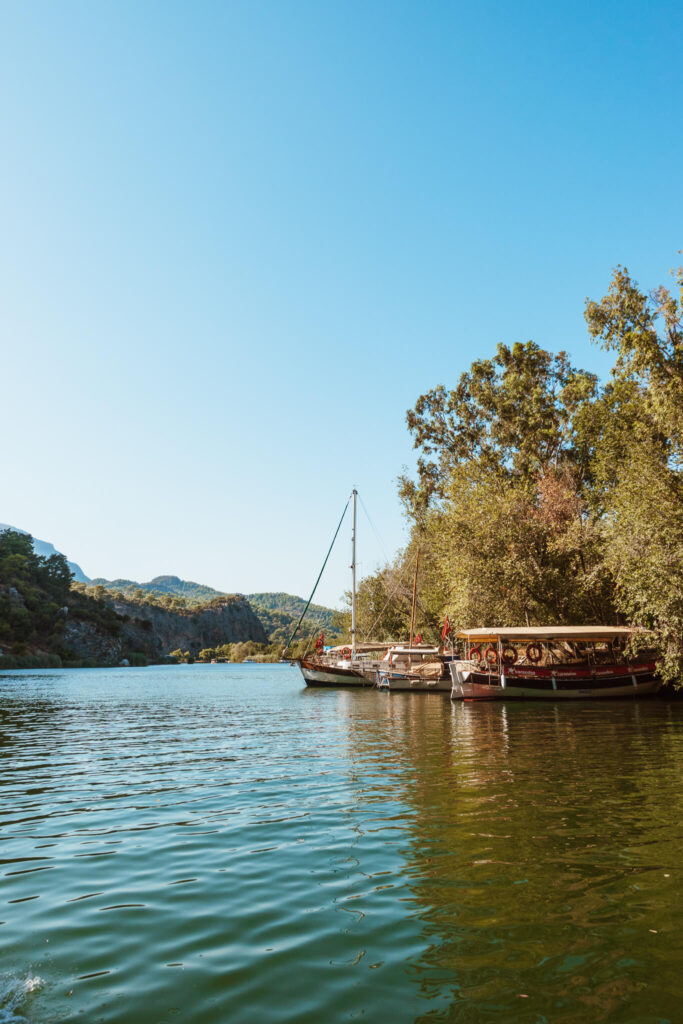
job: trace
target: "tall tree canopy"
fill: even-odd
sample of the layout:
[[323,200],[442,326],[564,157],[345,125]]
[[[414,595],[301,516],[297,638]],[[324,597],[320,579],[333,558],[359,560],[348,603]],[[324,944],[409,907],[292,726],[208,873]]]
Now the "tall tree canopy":
[[448,390],[442,385],[419,397],[414,408],[407,413],[407,424],[419,452],[417,482],[402,479],[402,494],[413,513],[444,496],[455,468],[476,466],[478,471],[514,483],[526,484],[552,466],[570,462],[581,478],[585,474],[589,455],[577,435],[575,421],[577,410],[595,395],[597,384],[595,375],[572,367],[566,353],[552,354],[530,341],[509,347],[499,344],[493,359],[476,361],[460,378],[455,388]]
[[605,563],[615,580],[617,606],[630,620],[654,629],[661,654],[660,669],[669,679],[683,680],[683,270],[674,272],[678,298],[663,286],[645,294],[624,267],[616,267],[608,293],[598,302],[586,302],[586,319],[592,338],[617,354],[612,376],[602,394],[597,418],[603,427],[595,459],[595,506],[600,508],[606,521],[603,550]]
[[455,626],[631,621],[654,629],[663,675],[683,683],[683,270],[674,273],[678,296],[664,286],[644,293],[623,267],[617,267],[606,295],[598,301],[586,300],[585,316],[593,340],[616,354],[611,377],[600,387],[595,373],[573,367],[565,352],[554,355],[533,342],[499,345],[492,359],[476,360],[451,389],[441,383],[419,398],[406,417],[418,454],[416,478],[402,477],[399,490],[412,527],[410,543],[393,564],[362,583],[359,599],[360,628],[380,635],[406,633],[410,613],[408,581],[417,548],[422,556],[418,626],[434,640],[437,622],[447,612]]

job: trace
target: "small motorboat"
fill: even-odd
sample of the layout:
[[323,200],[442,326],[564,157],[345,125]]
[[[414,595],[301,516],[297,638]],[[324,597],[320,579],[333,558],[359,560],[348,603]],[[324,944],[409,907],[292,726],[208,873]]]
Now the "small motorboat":
[[405,644],[391,647],[381,661],[377,662],[376,675],[378,688],[392,691],[418,691],[447,693],[451,691],[452,683],[448,668],[451,656],[443,654],[438,646],[415,644]]

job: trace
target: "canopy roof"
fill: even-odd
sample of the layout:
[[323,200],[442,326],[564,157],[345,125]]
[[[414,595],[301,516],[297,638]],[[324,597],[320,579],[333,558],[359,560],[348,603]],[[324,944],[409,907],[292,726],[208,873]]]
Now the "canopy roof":
[[470,640],[482,641],[502,639],[509,640],[603,640],[621,637],[625,638],[637,634],[646,634],[651,632],[640,627],[588,625],[586,626],[560,626],[498,627],[481,628],[459,631],[456,636]]

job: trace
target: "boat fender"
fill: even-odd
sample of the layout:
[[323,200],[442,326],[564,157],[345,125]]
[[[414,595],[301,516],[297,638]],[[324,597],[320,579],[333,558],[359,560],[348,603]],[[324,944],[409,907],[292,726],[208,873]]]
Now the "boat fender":
[[531,642],[526,649],[526,655],[529,662],[533,664],[539,663],[543,655],[543,652],[541,644],[537,642]]
[[501,661],[507,666],[512,666],[517,662],[518,658],[516,649],[510,645],[503,647],[501,654]]
[[488,646],[485,652],[485,658],[486,662],[490,665],[495,665],[498,660],[498,653],[496,648],[492,646]]
[[342,658],[346,659],[346,660],[350,659],[352,655],[352,650],[348,647],[343,647],[340,653]]

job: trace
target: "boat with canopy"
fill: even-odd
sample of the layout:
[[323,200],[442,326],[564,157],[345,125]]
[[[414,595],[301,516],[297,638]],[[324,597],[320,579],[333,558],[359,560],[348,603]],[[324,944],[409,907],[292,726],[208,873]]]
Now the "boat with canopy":
[[455,638],[461,641],[463,657],[450,662],[453,700],[484,700],[544,698],[552,700],[631,697],[655,694],[663,683],[656,673],[655,653],[648,643],[650,632],[636,627],[589,625],[570,626],[484,628],[460,631]]

